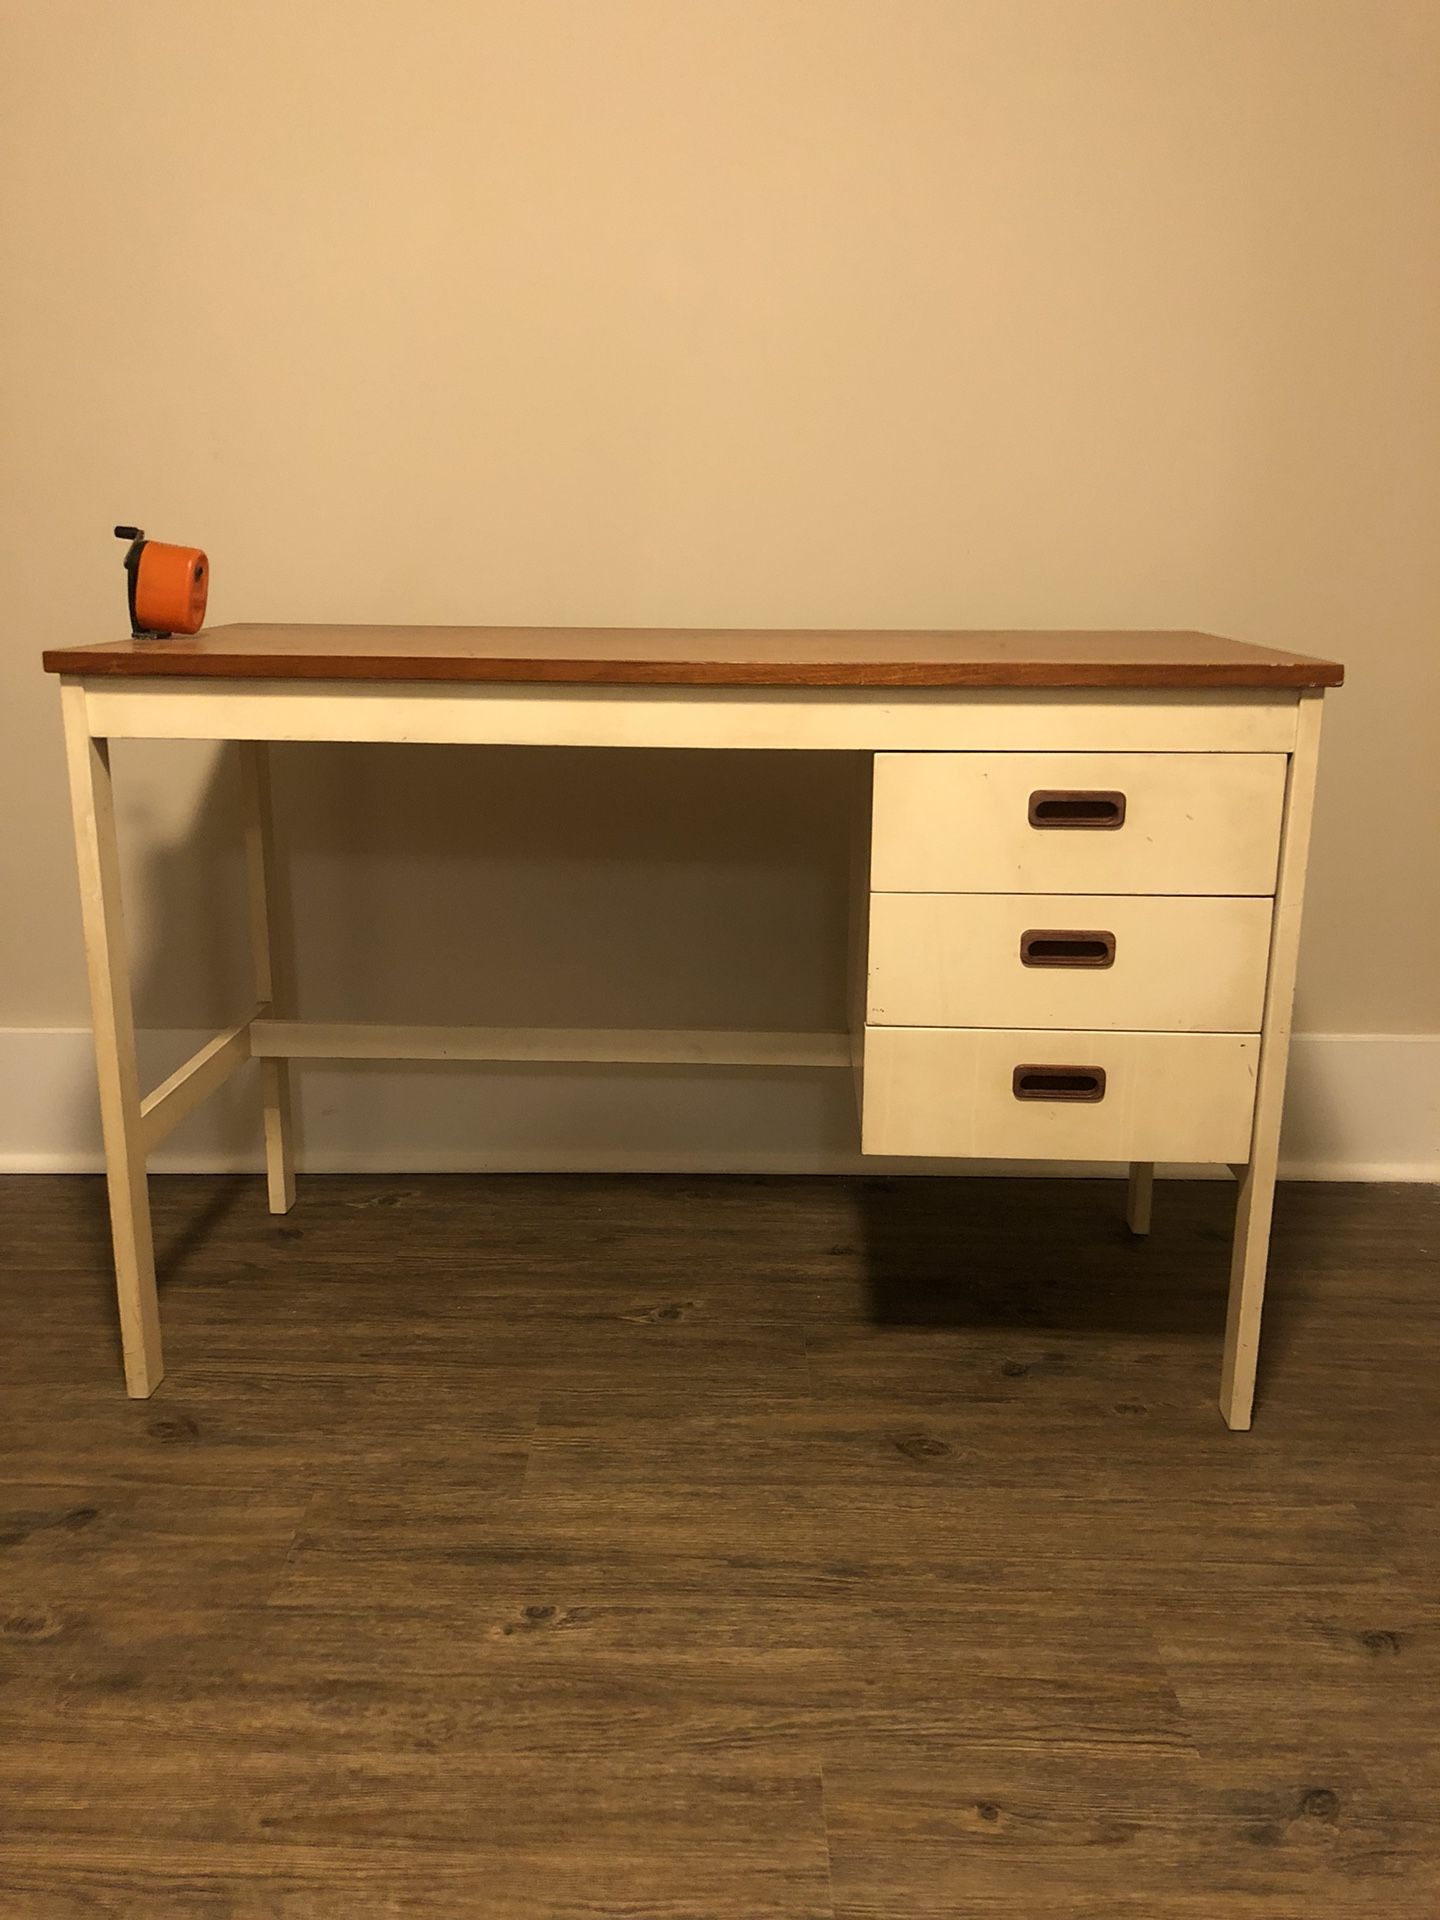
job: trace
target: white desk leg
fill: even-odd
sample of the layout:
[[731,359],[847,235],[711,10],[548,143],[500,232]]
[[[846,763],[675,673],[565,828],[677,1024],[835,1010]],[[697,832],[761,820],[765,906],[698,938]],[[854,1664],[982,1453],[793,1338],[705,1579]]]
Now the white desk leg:
[[[275,1014],[289,1014],[288,935],[277,878],[267,742],[239,742],[244,814],[244,836],[253,973],[257,1000]],[[260,1060],[268,1197],[271,1214],[287,1213],[296,1200],[289,1063],[281,1058]]]
[[131,1397],[148,1398],[162,1381],[163,1365],[145,1157],[140,1134],[140,1091],[122,904],[108,742],[90,735],[84,688],[62,681],[62,705],[82,909],[126,1386]]
[[1127,1194],[1127,1223],[1131,1233],[1140,1236],[1148,1235],[1151,1225],[1154,1177],[1154,1163],[1136,1163],[1130,1166]]
[[1230,1429],[1247,1429],[1251,1422],[1295,984],[1296,967],[1313,805],[1323,694],[1305,691],[1300,696],[1296,745],[1290,761],[1278,873],[1251,1148],[1248,1163],[1238,1171],[1240,1181],[1227,1316],[1220,1399],[1222,1414]]

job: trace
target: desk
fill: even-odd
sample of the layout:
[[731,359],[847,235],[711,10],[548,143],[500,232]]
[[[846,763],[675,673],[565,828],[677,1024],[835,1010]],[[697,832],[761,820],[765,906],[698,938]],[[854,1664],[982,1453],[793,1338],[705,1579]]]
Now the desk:
[[[153,1394],[164,1372],[145,1170],[148,1152],[247,1059],[259,1060],[269,1207],[282,1214],[295,1203],[288,1067],[295,1060],[367,1058],[829,1066],[855,1075],[860,1150],[869,1155],[1129,1162],[1129,1225],[1148,1230],[1155,1162],[1229,1163],[1240,1181],[1219,1404],[1232,1429],[1250,1425],[1324,688],[1342,683],[1338,665],[1192,633],[793,632],[234,625],[182,639],[137,639],[45,653],[61,687],[87,952],[126,1384],[133,1397]],[[872,776],[853,823],[852,1018],[845,1031],[808,1033],[441,1028],[296,1021],[273,934],[276,876],[266,753],[274,741],[841,751],[864,756]],[[114,737],[236,742],[242,763],[255,1005],[147,1095],[139,1087],[108,751]]]

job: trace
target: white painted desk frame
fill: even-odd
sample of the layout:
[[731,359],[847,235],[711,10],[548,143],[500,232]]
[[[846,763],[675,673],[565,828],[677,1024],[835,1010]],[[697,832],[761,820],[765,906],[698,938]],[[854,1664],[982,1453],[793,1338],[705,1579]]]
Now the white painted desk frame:
[[[853,1054],[850,1033],[810,1034],[503,1030],[306,1023],[287,1018],[289,982],[282,977],[267,750],[270,741],[851,751],[1276,752],[1289,759],[1250,1159],[1234,1169],[1240,1184],[1219,1401],[1228,1426],[1242,1430],[1251,1420],[1323,696],[1317,689],[1141,691],[1042,689],[745,688],[80,677],[62,674],[62,702],[81,890],[126,1383],[132,1397],[149,1397],[164,1375],[145,1159],[177,1124],[249,1058],[260,1060],[269,1207],[284,1214],[295,1199],[288,1061],[299,1059],[555,1060],[849,1068]],[[255,1006],[144,1097],[138,1074],[108,743],[117,737],[239,742],[244,773],[246,858]],[[1154,1168],[1136,1164],[1130,1171],[1127,1218],[1136,1233],[1149,1231]]]

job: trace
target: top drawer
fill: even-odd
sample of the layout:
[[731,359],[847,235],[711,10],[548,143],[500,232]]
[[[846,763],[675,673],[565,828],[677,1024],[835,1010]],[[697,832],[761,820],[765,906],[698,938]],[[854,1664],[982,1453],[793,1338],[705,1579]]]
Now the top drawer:
[[875,758],[871,887],[875,891],[1116,893],[1269,895],[1275,888],[1287,761],[1284,754],[974,753],[880,753]]

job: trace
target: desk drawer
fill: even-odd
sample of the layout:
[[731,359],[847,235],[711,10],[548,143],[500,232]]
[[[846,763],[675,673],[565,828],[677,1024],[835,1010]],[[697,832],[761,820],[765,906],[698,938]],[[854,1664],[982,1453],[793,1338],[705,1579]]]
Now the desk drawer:
[[1249,1156],[1259,1038],[1253,1035],[1132,1033],[867,1027],[865,1039],[862,1104],[862,1151],[871,1154],[1068,1160],[1238,1162]]
[[877,1026],[1119,1029],[1241,1033],[1261,1030],[1273,902],[1265,897],[1220,898],[1077,895],[896,893],[871,895],[867,1021]]
[[875,759],[871,886],[877,891],[1120,893],[1261,895],[1274,893],[1287,760],[1282,754],[1106,754],[1026,753],[881,753]]

